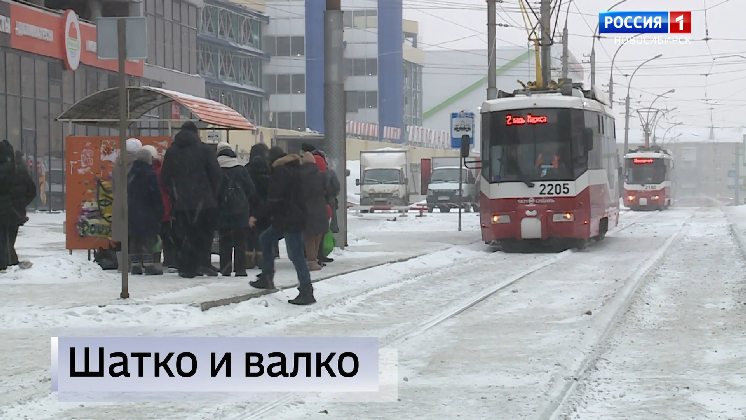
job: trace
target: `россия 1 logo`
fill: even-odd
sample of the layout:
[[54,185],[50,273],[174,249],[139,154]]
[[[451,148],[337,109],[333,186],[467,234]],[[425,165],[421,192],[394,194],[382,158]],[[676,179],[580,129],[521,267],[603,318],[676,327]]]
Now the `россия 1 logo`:
[[633,12],[627,11],[599,12],[599,33],[618,34],[692,34],[691,11],[668,12],[664,11]]

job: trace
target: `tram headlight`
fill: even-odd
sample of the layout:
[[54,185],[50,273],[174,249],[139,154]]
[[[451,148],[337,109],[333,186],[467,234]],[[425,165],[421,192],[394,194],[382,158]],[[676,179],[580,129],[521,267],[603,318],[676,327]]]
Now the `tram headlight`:
[[510,216],[508,215],[493,215],[491,220],[493,225],[494,224],[501,224],[510,223]]
[[659,198],[658,194],[657,196],[656,194],[653,198],[654,200],[658,200]]
[[630,195],[629,197],[628,195],[628,201],[634,201],[634,196]]
[[569,212],[565,212],[567,213],[557,213],[553,215],[553,222],[569,222],[574,221],[574,217],[573,213]]

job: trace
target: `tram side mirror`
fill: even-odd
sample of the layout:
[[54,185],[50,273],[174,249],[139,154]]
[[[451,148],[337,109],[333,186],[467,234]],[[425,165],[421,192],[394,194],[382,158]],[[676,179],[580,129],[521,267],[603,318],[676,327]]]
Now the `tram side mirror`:
[[346,177],[349,177],[351,173],[350,170],[351,169],[346,169],[345,174]]
[[583,138],[584,144],[586,151],[589,151],[593,149],[593,139],[594,135],[593,130],[592,128],[585,128],[583,132]]
[[356,182],[356,186],[360,186],[360,179],[356,179],[355,184]]

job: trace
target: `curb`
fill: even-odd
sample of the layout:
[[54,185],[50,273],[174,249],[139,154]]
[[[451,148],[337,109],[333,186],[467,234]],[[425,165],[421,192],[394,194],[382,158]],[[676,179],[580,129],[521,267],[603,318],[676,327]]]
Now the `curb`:
[[[240,303],[255,298],[263,296],[284,290],[296,288],[298,287],[297,283],[290,286],[277,287],[271,290],[262,290],[258,289],[254,292],[232,297],[208,301],[199,303],[199,307],[203,312],[217,307]],[[371,269],[386,265],[400,263],[424,256],[431,252],[426,252],[411,256],[394,260],[384,262],[357,269],[353,269],[316,279],[312,279],[312,283],[320,282],[329,279]]]

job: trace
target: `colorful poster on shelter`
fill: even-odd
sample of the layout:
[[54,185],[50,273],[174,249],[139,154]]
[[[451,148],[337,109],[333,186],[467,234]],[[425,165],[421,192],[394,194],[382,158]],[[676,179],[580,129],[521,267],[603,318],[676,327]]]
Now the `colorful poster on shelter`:
[[[65,140],[65,157],[66,215],[66,249],[86,249],[111,248],[111,229],[113,194],[111,178],[114,165],[119,156],[119,137],[68,136]],[[162,157],[172,141],[169,137],[138,137],[144,145],[153,145]]]

